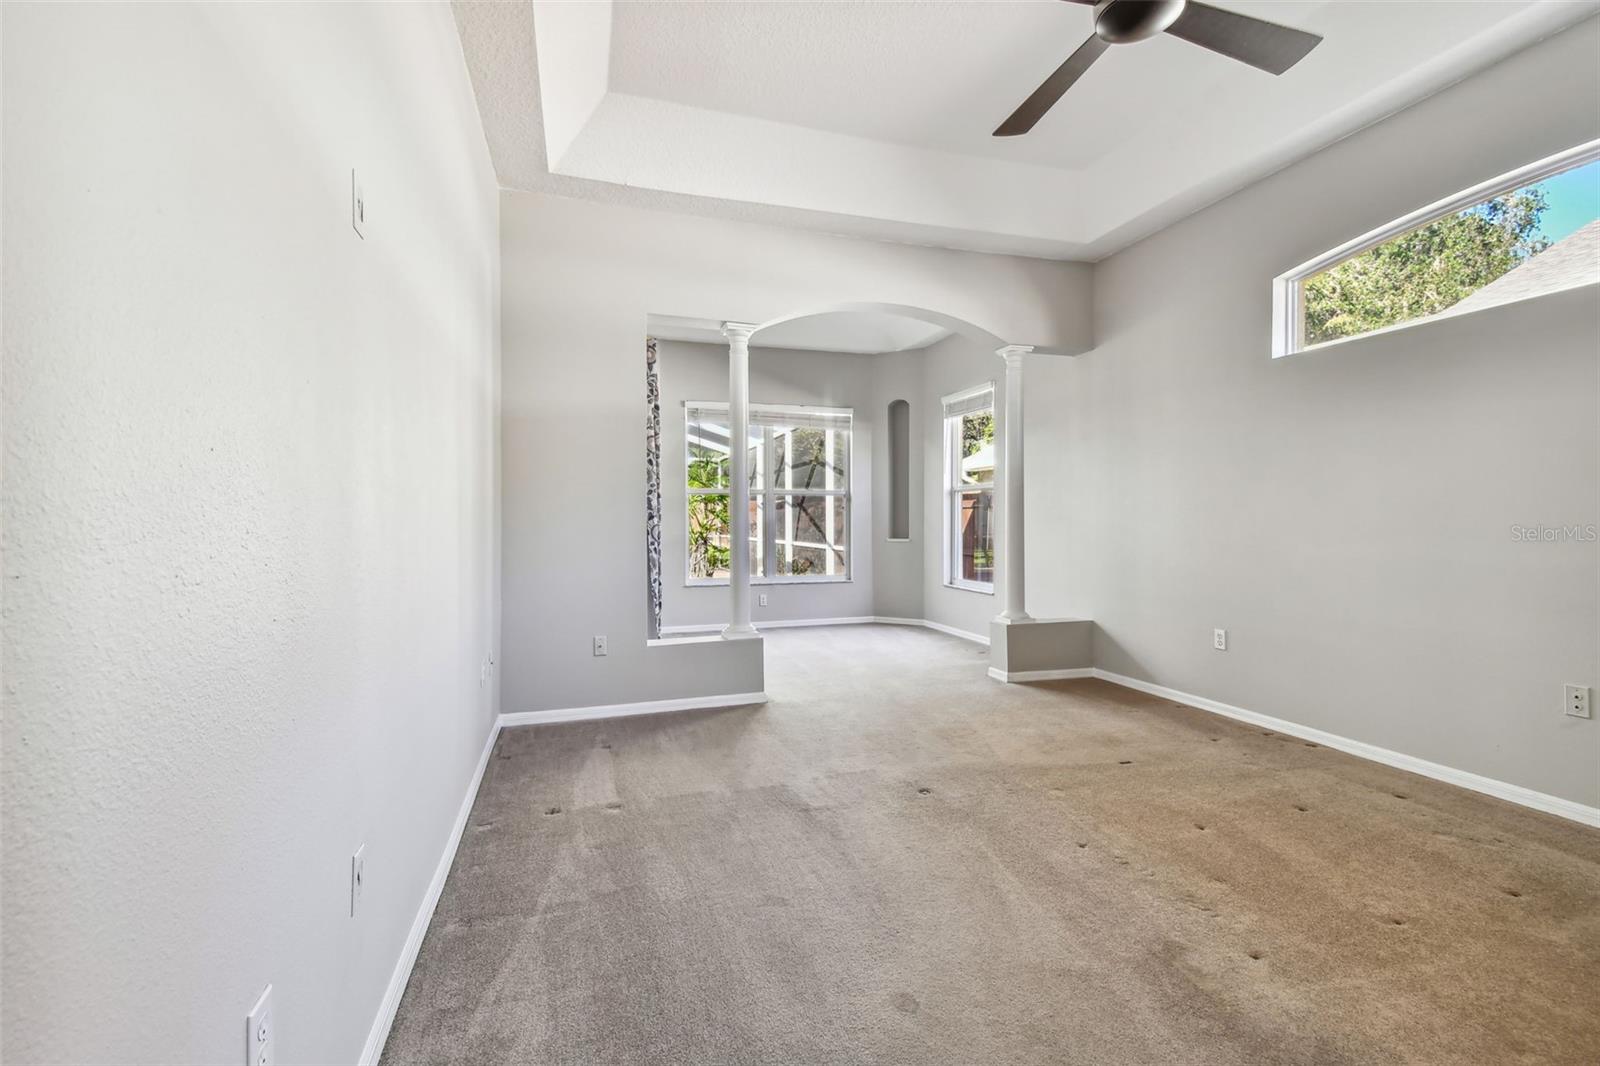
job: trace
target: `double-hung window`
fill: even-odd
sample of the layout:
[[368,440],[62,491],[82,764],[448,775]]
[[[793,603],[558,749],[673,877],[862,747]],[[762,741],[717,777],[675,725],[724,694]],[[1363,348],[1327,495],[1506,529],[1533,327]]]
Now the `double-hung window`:
[[991,382],[943,399],[945,468],[945,581],[951,586],[985,592],[993,592],[995,557],[993,529],[995,455],[994,386]]
[[[852,414],[851,410],[752,404],[746,443],[750,476],[750,543],[752,580],[768,582],[842,581],[850,579],[850,486]],[[727,404],[691,403],[686,405],[687,575],[688,584],[723,584],[730,578],[729,491],[729,420]]]

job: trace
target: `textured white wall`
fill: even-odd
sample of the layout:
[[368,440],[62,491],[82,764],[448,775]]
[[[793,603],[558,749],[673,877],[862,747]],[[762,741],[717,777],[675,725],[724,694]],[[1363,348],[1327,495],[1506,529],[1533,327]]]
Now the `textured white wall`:
[[[758,322],[858,301],[913,306],[955,316],[1008,340],[1080,352],[1089,342],[1088,266],[867,242],[750,224],[509,192],[502,195],[501,222],[504,269],[504,708],[514,712],[750,691],[761,686],[759,648],[743,641],[647,648],[644,532],[644,338],[649,314]],[[584,474],[574,478],[570,464],[550,460],[553,450],[582,448]],[[555,507],[582,519],[585,538],[572,538],[571,523],[549,520]],[[589,643],[595,633],[609,636],[609,656],[592,658]]]
[[[281,1064],[356,1060],[488,733],[497,702],[478,666],[497,641],[497,193],[449,10],[435,5],[11,5],[4,5],[4,850],[3,1059],[8,1062],[241,1062],[245,1014],[265,984],[273,983]],[[350,167],[364,170],[371,222],[364,242],[349,227]],[[368,880],[359,918],[347,916],[350,855],[364,842]]]
[[[1592,20],[1270,178],[1096,266],[1096,349],[1083,357],[1031,365],[1027,397],[1029,593],[1039,614],[1084,611],[1098,623],[1097,666],[1594,806],[1600,803],[1600,723],[1562,715],[1562,683],[1600,684],[1600,545],[1515,542],[1511,526],[1600,523],[1600,440],[1595,403],[1600,384],[1600,292],[1593,286],[1275,361],[1270,358],[1270,279],[1313,255],[1447,194],[1600,135],[1600,25]],[[1212,627],[1230,629],[1228,652],[1210,649]]]

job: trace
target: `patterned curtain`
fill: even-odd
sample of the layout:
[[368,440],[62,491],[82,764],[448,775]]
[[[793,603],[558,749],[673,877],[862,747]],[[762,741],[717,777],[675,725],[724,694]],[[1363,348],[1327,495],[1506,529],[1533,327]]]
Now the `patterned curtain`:
[[646,433],[646,535],[648,587],[650,610],[648,635],[652,640],[660,636],[662,605],[661,447],[661,420],[659,382],[657,367],[657,340],[648,337],[646,345],[646,380],[647,402]]

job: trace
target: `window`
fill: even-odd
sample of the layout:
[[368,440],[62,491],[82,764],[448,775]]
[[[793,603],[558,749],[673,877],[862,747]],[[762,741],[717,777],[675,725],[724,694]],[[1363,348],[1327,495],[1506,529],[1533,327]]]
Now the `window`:
[[992,382],[944,399],[946,508],[945,527],[947,585],[992,593],[994,576],[993,502],[995,461],[994,387]]
[[[752,580],[770,582],[849,581],[851,410],[802,408],[752,404],[747,440],[750,494],[750,543]],[[729,439],[727,404],[694,403],[686,405],[687,575],[688,584],[724,584],[731,575],[728,471]]]
[[1446,316],[1455,315],[1600,281],[1600,141],[1594,141],[1507,174],[1420,210],[1318,257],[1274,280],[1274,357]]

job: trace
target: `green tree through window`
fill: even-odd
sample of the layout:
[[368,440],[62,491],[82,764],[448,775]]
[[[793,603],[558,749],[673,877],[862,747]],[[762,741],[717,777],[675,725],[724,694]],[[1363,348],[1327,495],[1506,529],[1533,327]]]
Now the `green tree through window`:
[[1535,185],[1498,196],[1484,203],[1413,229],[1312,277],[1303,284],[1305,344],[1311,345],[1352,336],[1445,311],[1467,296],[1501,277],[1550,245],[1539,232],[1540,219],[1549,205],[1544,190]]

